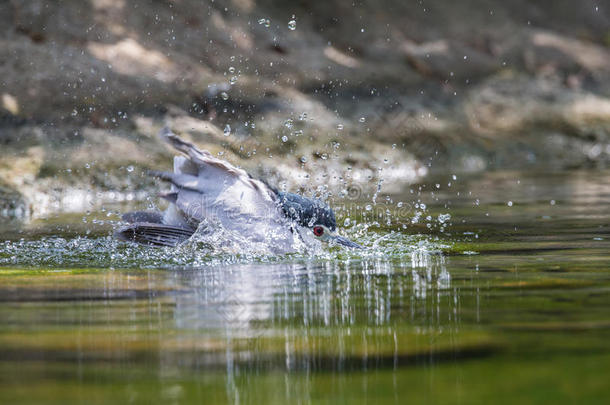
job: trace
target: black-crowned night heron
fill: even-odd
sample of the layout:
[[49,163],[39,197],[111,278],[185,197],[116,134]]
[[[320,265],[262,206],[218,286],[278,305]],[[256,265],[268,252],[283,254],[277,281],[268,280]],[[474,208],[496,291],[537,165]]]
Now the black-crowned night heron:
[[253,246],[262,246],[274,253],[288,253],[298,251],[299,247],[320,241],[339,244],[351,248],[361,248],[361,246],[337,234],[335,214],[331,208],[322,201],[291,193],[277,191],[265,183],[252,177],[245,171],[198,148],[164,128],[159,135],[176,149],[187,156],[174,156],[174,173],[151,171],[152,175],[172,184],[171,191],[160,196],[171,203],[166,211],[140,211],[123,214],[123,220],[129,224],[119,229],[115,234],[120,239],[155,246],[176,246],[202,231],[219,228]]

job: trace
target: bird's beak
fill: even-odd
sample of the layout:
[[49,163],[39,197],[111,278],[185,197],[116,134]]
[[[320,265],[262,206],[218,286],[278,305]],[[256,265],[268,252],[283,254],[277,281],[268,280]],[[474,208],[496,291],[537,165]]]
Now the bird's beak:
[[363,249],[363,246],[351,241],[348,239],[338,235],[332,235],[331,237],[331,241],[339,244],[349,248]]

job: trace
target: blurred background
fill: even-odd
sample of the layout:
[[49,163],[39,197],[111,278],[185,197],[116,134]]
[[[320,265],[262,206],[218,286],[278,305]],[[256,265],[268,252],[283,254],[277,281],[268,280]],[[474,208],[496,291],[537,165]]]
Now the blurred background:
[[51,210],[82,210],[85,199],[135,199],[154,186],[143,169],[169,167],[171,152],[155,135],[165,125],[213,152],[282,187],[310,192],[320,185],[341,191],[351,184],[391,184],[418,181],[434,173],[479,172],[501,168],[564,169],[607,166],[610,161],[610,8],[607,2],[595,0],[494,1],[490,0],[367,1],[177,0],[110,0],[22,1],[0,0],[0,213],[4,216],[35,216]]

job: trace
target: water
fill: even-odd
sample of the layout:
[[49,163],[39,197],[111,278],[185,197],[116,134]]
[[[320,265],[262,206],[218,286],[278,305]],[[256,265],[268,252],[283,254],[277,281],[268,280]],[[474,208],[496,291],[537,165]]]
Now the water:
[[610,392],[607,380],[610,358],[610,171],[578,171],[569,173],[496,172],[480,176],[432,179],[419,193],[418,188],[395,190],[387,201],[381,193],[370,212],[363,208],[372,201],[352,202],[340,212],[340,224],[349,216],[348,236],[371,248],[365,254],[332,249],[318,257],[242,257],[214,255],[191,249],[150,250],[108,240],[110,226],[92,215],[61,216],[28,224],[8,223],[1,225],[5,241],[0,247],[0,403],[185,403],[443,403],[555,403],[559,401],[605,403]]

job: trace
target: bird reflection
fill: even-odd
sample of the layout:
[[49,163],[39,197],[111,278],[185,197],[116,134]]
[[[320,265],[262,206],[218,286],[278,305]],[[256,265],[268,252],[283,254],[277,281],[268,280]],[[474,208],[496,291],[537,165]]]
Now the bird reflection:
[[285,327],[300,338],[309,334],[349,332],[351,328],[379,327],[400,325],[420,328],[438,324],[443,313],[452,312],[451,278],[446,266],[446,258],[440,254],[417,250],[402,260],[364,259],[353,261],[308,261],[280,264],[253,264],[207,267],[199,269],[181,270],[176,276],[186,292],[176,295],[174,317],[177,328],[198,331],[207,333],[211,331],[242,339],[281,334]]
[[[428,362],[440,331],[457,329],[458,323],[455,313],[456,293],[451,290],[451,278],[446,265],[447,258],[439,254],[419,250],[398,260],[368,259],[337,261],[305,261],[294,263],[265,263],[197,268],[175,272],[175,278],[187,290],[175,296],[174,320],[177,328],[192,331],[196,340],[173,358],[166,352],[162,361],[166,366],[189,365],[196,369],[208,370],[215,367],[226,370],[227,394],[235,404],[240,402],[238,374],[250,370],[283,369],[290,372],[335,371],[398,367],[425,358]],[[208,344],[212,336],[216,343]],[[421,336],[418,342],[413,336]]]

